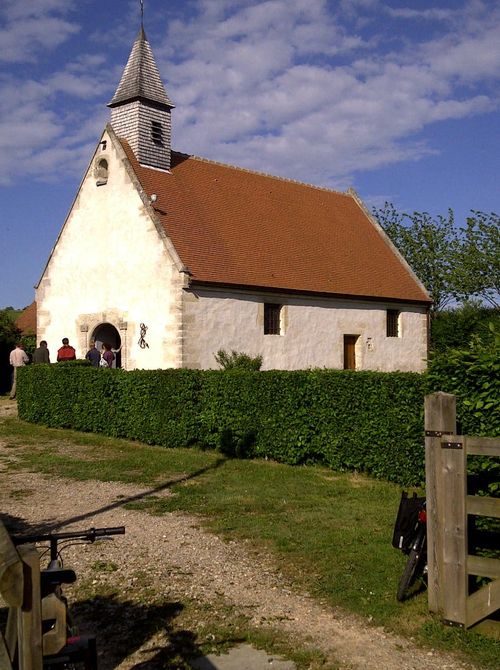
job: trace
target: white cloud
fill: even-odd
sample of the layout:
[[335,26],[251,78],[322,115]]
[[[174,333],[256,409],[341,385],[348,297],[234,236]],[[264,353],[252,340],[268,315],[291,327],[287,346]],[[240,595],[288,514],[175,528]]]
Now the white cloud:
[[103,95],[109,87],[108,84],[97,78],[90,73],[83,75],[66,71],[56,73],[47,80],[47,90],[53,93],[59,92],[80,98],[92,98]]
[[394,9],[387,6],[386,11],[392,17],[402,19],[420,19],[433,21],[437,20],[440,21],[449,20],[453,15],[453,10],[436,8],[426,9],[400,8]]
[[498,79],[500,71],[500,16],[497,15],[497,20],[482,26],[477,33],[470,35],[448,35],[440,39],[425,45],[424,55],[428,58],[435,72],[446,78],[456,78],[468,83],[487,78]]
[[39,50],[55,48],[67,40],[70,36],[79,30],[75,25],[61,19],[47,17],[43,18],[32,18],[17,22],[0,31],[0,60],[8,62],[17,62],[32,61]]
[[71,10],[74,6],[74,1],[70,0],[3,0],[3,5],[2,12],[6,15],[9,20],[25,19],[29,17],[41,17],[50,12],[57,11],[61,13],[65,13]]
[[[177,105],[174,115],[174,143],[181,149],[258,169],[262,162],[268,171],[304,178],[308,175],[322,184],[337,177],[344,180],[351,171],[373,168],[403,160],[416,160],[435,151],[423,141],[414,138],[430,123],[461,118],[491,110],[496,102],[487,94],[473,94],[456,89],[457,77],[480,83],[495,70],[495,37],[499,23],[477,19],[473,34],[463,21],[459,31],[456,15],[446,10],[440,17],[453,23],[453,29],[436,39],[403,45],[389,53],[367,51],[368,39],[347,34],[340,22],[341,16],[330,14],[326,3],[318,1],[309,5],[274,0],[253,6],[226,3],[226,11],[232,10],[228,18],[221,11],[215,16],[207,11],[185,23],[178,21],[168,40],[171,49],[166,61],[176,56],[180,62],[165,67],[172,81],[171,90]],[[357,2],[357,10],[381,9],[380,2]],[[329,58],[337,48],[346,64],[337,64]],[[307,60],[306,54],[318,53],[325,57],[317,63]],[[404,16],[410,20],[433,17],[408,12]],[[316,33],[320,38],[311,49],[303,36],[312,38]],[[478,62],[465,64],[473,50],[478,54]],[[189,39],[202,34],[201,40]],[[354,57],[348,62],[351,48]],[[446,39],[451,45],[443,49]]]
[[[337,3],[335,12],[327,0],[205,0],[189,4],[192,11],[166,25],[164,45],[152,42],[152,48],[164,77],[168,92],[177,106],[173,113],[174,148],[223,161],[327,185],[345,184],[353,173],[401,161],[417,160],[436,151],[420,134],[431,123],[467,117],[494,109],[499,102],[487,84],[499,76],[500,17],[497,11],[485,12],[485,2],[467,1],[456,9],[416,10],[404,7],[390,12],[382,0],[353,0]],[[110,64],[101,40],[97,51],[89,42],[52,73],[14,85],[15,78],[0,78],[0,143],[3,147],[0,169],[4,181],[24,173],[45,178],[67,159],[69,171],[82,164],[83,157],[107,118],[106,104],[126,63]],[[69,39],[79,27],[67,21],[65,11],[73,5],[63,0],[45,0],[35,3],[8,2],[11,42],[17,34],[16,21],[24,17],[28,22],[37,14],[41,20],[63,22],[62,33],[54,24],[33,35],[33,45],[17,57],[26,59],[41,49],[56,48],[58,39]],[[439,20],[439,30],[428,33],[413,31],[424,20]],[[21,109],[14,122],[9,114],[7,100]]]
[[0,61],[13,63],[33,61],[37,53],[41,51],[54,49],[63,43],[73,35],[79,31],[79,26],[58,16],[53,16],[53,12],[66,13],[71,8],[72,4],[69,0],[4,0],[0,10],[0,19],[4,19],[0,32]]

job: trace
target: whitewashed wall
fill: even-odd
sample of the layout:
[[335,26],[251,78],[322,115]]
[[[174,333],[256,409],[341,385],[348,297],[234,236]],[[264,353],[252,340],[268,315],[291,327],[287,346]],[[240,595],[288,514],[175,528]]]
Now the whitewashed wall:
[[[181,329],[181,285],[184,278],[179,273],[142,200],[123,164],[121,150],[105,132],[102,139],[107,142],[105,149],[100,145],[61,233],[37,290],[37,339],[46,339],[54,361],[63,336],[68,337],[80,358],[85,355],[92,332],[99,324],[109,322],[117,328],[123,341],[122,362],[127,369],[181,367],[180,333]],[[97,186],[96,162],[105,157],[109,166],[107,184]],[[141,322],[148,327],[146,338],[149,348],[142,348],[138,345]]]
[[[427,346],[427,319],[425,307],[397,304],[317,299],[295,299],[285,296],[252,296],[219,291],[198,290],[186,295],[184,301],[185,326],[184,333],[184,363],[185,367],[218,368],[213,354],[221,349],[242,351],[253,356],[261,354],[263,358],[263,369],[304,369],[316,367],[343,368],[343,334],[359,335],[356,347],[356,369],[387,371],[422,371],[426,368]],[[264,301],[283,304],[283,335],[263,335],[263,305]],[[401,309],[400,326],[400,337],[386,337],[386,309]]]

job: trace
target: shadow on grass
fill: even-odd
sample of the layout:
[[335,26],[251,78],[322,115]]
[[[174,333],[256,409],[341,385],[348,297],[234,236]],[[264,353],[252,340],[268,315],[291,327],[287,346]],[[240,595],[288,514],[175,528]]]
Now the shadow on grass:
[[[214,463],[208,466],[197,470],[190,474],[174,478],[155,487],[146,490],[140,493],[126,497],[121,498],[109,504],[82,514],[73,516],[61,521],[46,520],[34,525],[28,523],[23,519],[0,512],[0,517],[9,532],[17,535],[47,533],[60,529],[67,525],[85,521],[85,519],[94,517],[96,515],[122,507],[132,502],[145,501],[149,496],[153,497],[157,494],[168,489],[175,484],[180,484],[196,478],[210,471],[218,468],[225,464],[228,459],[224,458],[218,458]],[[57,512],[57,501],[55,498],[54,503],[54,511]]]

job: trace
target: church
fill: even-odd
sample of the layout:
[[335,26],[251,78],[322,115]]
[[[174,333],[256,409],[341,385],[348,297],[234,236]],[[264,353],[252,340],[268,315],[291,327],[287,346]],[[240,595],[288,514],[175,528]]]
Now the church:
[[339,192],[224,164],[171,150],[171,131],[174,106],[164,86],[142,25],[117,88],[109,105],[111,117],[98,142],[36,289],[37,339],[47,341],[50,351],[56,351],[65,336],[83,358],[92,339],[120,350],[117,365],[126,369],[191,368],[218,368],[214,355],[221,349],[263,356],[262,369],[287,369],[328,368],[391,371],[422,371],[426,368],[428,316],[431,300],[423,285],[354,192]]

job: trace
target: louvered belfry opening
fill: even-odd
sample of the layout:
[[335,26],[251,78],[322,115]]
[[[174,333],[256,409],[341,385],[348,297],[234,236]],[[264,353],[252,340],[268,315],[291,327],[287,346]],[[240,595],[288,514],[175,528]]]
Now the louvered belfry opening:
[[128,141],[140,164],[169,171],[171,164],[171,110],[174,106],[167,94],[163,84],[150,46],[142,26],[134,43],[132,50],[115,94],[108,105],[111,109],[111,125],[118,136]]

